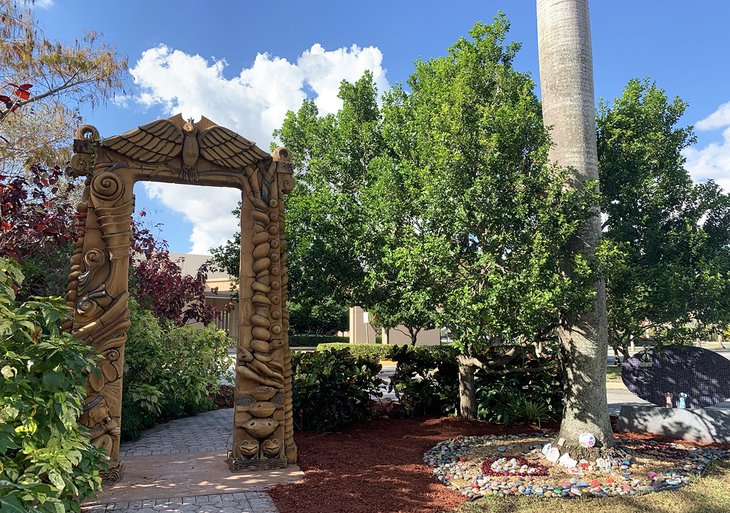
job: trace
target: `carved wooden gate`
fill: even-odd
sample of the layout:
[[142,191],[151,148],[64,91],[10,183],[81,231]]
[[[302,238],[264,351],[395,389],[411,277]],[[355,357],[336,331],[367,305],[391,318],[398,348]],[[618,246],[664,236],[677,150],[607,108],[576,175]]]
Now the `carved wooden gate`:
[[95,348],[103,357],[100,374],[89,379],[88,395],[80,422],[89,428],[94,444],[104,448],[111,459],[110,479],[120,476],[119,450],[124,349],[130,324],[128,312],[128,278],[131,219],[134,209],[133,185],[139,180],[230,187],[242,189],[240,291],[240,339],[237,347],[235,405],[232,447],[228,456],[231,469],[284,466],[296,462],[296,448],[293,439],[291,384],[291,359],[288,345],[287,276],[284,230],[283,195],[293,189],[292,167],[287,149],[279,148],[270,155],[245,138],[204,118],[194,124],[178,115],[168,119],[157,120],[118,136],[101,140],[95,127],[86,125],[77,131],[72,162],[74,173],[87,177],[86,187],[78,208],[78,236],[71,259],[67,301],[74,311],[74,319],[65,326],[69,331]]

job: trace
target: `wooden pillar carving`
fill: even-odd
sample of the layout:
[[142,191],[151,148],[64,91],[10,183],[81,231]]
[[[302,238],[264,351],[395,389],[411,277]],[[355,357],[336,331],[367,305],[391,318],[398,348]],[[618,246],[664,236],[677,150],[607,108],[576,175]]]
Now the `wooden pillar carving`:
[[293,440],[293,425],[291,407],[291,361],[288,343],[288,314],[286,306],[287,283],[283,204],[280,199],[293,188],[291,165],[287,149],[278,148],[269,164],[248,172],[249,183],[244,185],[244,194],[241,217],[241,256],[239,301],[241,310],[240,340],[238,346],[236,369],[236,386],[233,445],[229,460],[231,469],[282,466],[296,461],[296,450]]
[[292,168],[288,150],[279,147],[271,156],[245,138],[204,118],[195,123],[178,115],[170,119],[158,120],[121,135],[101,140],[97,130],[90,126],[80,127],[75,141],[72,168],[77,175],[87,177],[86,188],[78,208],[78,237],[71,260],[67,301],[74,313],[74,320],[65,324],[66,329],[95,348],[103,357],[100,372],[90,377],[84,415],[78,420],[89,429],[94,443],[105,449],[111,460],[110,478],[120,478],[119,444],[124,350],[129,325],[128,306],[128,277],[131,218],[134,209],[133,184],[140,180],[236,187],[242,189],[240,293],[240,338],[237,348],[235,405],[232,448],[229,453],[230,469],[279,467],[297,461],[293,436],[291,381],[291,359],[288,345],[287,278],[283,195],[293,189]]
[[76,242],[71,260],[67,304],[73,309],[74,319],[68,328],[72,334],[94,347],[103,359],[100,365],[100,372],[89,377],[84,412],[79,421],[89,429],[94,444],[104,449],[110,457],[111,463],[108,477],[115,480],[120,477],[119,455],[122,385],[126,333],[129,326],[128,302],[128,278],[131,217],[134,209],[133,182],[112,171],[108,162],[97,162],[94,154],[99,135],[93,127],[82,127],[72,163],[77,172],[89,173],[82,200],[78,206],[80,235]]

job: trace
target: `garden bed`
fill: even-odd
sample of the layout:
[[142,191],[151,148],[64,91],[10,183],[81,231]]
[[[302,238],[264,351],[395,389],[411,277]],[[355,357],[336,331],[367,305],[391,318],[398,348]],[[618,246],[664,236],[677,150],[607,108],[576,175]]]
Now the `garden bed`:
[[434,419],[378,419],[364,423],[340,433],[328,434],[299,433],[295,437],[299,452],[299,466],[306,472],[303,482],[274,488],[270,493],[281,513],[374,513],[408,512],[412,513],[448,511],[458,507],[467,498],[436,481],[431,468],[422,461],[424,452],[443,440],[461,435],[479,435],[521,431],[526,427],[507,427],[474,421],[464,421],[454,418]]
[[[442,512],[465,508],[466,496],[439,483],[434,476],[433,469],[423,462],[423,454],[440,442],[454,437],[536,432],[534,427],[518,426],[509,427],[453,418],[427,419],[381,419],[360,424],[341,433],[327,434],[297,434],[296,439],[300,453],[299,464],[305,472],[305,479],[300,483],[275,487],[270,493],[281,513],[366,513],[413,513]],[[708,477],[680,491],[656,494],[645,497],[612,497],[574,501],[561,501],[561,505],[576,502],[577,511],[585,509],[577,503],[591,502],[592,507],[616,508],[620,511],[643,511],[643,504],[691,503],[706,500],[711,505],[730,504],[730,477],[729,466],[726,461]],[[554,502],[523,497],[491,497],[468,504],[468,511],[552,511],[557,506]],[[722,511],[709,509],[697,511]]]

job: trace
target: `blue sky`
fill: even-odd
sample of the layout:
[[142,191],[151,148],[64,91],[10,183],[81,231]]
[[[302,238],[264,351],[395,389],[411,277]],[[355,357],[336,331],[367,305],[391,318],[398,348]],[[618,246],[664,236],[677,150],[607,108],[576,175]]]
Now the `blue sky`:
[[[85,121],[98,127],[103,136],[111,136],[158,118],[181,112],[187,116],[204,116],[235,130],[268,150],[272,129],[278,127],[287,109],[296,109],[306,95],[315,98],[322,112],[337,110],[336,88],[341,79],[356,80],[365,69],[372,69],[381,88],[407,80],[415,60],[443,55],[448,47],[467,32],[476,21],[490,22],[499,9],[511,20],[510,39],[523,43],[515,68],[529,72],[539,85],[534,0],[421,2],[400,0],[361,2],[269,2],[130,0],[124,2],[61,0],[44,0],[36,15],[49,37],[70,41],[87,29],[103,33],[103,39],[129,58],[130,72],[124,96],[84,113]],[[712,0],[694,3],[676,0],[590,0],[596,97],[613,101],[631,78],[650,77],[671,96],[679,96],[689,103],[683,123],[697,126],[698,144],[687,153],[689,170],[697,181],[713,177],[730,192],[730,67],[727,60],[730,47],[730,0]],[[238,191],[155,184],[136,185],[137,209],[147,209],[149,222],[162,224],[161,235],[168,240],[172,251],[204,253],[230,236],[238,224],[228,212],[235,206]]]

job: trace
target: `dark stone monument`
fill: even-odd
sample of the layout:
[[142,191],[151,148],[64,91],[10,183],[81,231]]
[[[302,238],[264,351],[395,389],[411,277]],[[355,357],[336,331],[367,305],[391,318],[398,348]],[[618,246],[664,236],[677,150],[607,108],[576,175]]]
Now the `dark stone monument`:
[[652,348],[637,354],[625,362],[622,371],[622,379],[630,391],[657,406],[625,404],[621,407],[617,423],[617,430],[638,433],[650,433],[692,441],[730,443],[730,411],[712,408],[704,409],[722,402],[730,396],[730,361],[715,352],[691,346],[673,346]]
[[730,397],[730,361],[715,352],[696,347],[674,345],[648,349],[635,355],[624,363],[622,371],[622,380],[630,391],[641,398],[658,406],[666,407],[670,399],[674,407],[678,406],[681,397],[688,409],[703,408],[721,403]]

